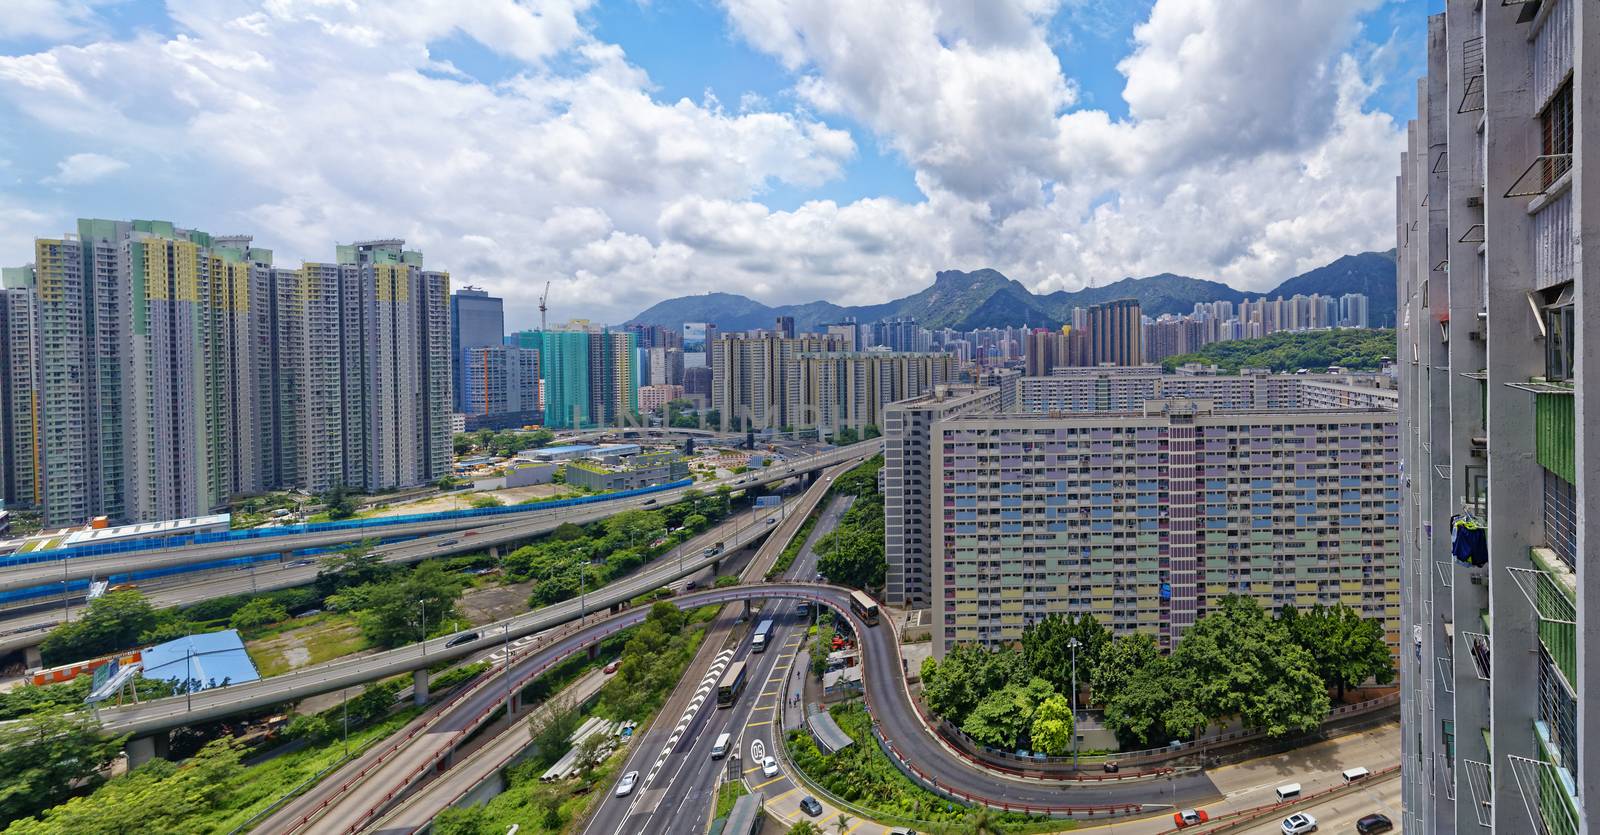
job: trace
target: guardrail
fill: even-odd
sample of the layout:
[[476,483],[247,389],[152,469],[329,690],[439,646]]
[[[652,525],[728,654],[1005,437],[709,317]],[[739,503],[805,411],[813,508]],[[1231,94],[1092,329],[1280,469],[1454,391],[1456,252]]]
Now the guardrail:
[[[1311,805],[1322,800],[1351,792],[1366,784],[1397,774],[1400,770],[1400,765],[1393,765],[1372,772],[1366,779],[1334,786],[1327,789],[1287,801],[1259,805],[1227,814],[1228,819],[1206,829],[1189,828],[1182,831],[1196,835],[1218,835],[1258,821],[1264,818],[1274,817],[1296,807]],[[1161,835],[1168,835],[1179,832],[1178,827],[1162,831]]]
[[[295,832],[310,822],[374,770],[389,760],[414,738],[430,728],[459,702],[478,692],[492,680],[494,669],[503,669],[513,661],[508,657],[506,664],[480,674],[480,681],[438,706],[438,711],[424,724],[414,728],[391,744],[379,757],[336,788],[334,794],[294,821],[286,831]],[[364,809],[355,822],[340,832],[349,833],[358,831],[365,822],[381,811],[401,792],[409,788],[418,778],[450,756],[462,739],[473,731],[501,706],[498,699],[470,718],[463,727],[453,732],[438,751],[410,771],[376,803]],[[603,631],[571,648],[571,652],[562,654],[518,675],[507,691],[514,692],[572,654],[583,650],[625,627],[618,622],[613,629]],[[564,634],[551,636],[548,641],[535,643],[523,648],[523,658],[589,627],[580,623],[576,628],[566,630]]]
[[192,545],[224,544],[280,537],[352,530],[375,529],[406,524],[478,518],[562,508],[629,498],[693,485],[693,479],[685,479],[670,483],[598,495],[523,504],[375,518],[183,535],[173,537],[42,550],[0,557],[0,567],[6,567],[53,562],[88,556],[102,556],[148,550],[159,550]]
[[[927,714],[920,702],[913,701],[929,726],[937,729],[941,736],[959,749],[966,758],[986,767],[1025,777],[1049,779],[1094,781],[1102,779],[1114,779],[1115,775],[1054,776],[1051,771],[1070,770],[1071,757],[1022,757],[980,745],[945,719],[934,719]],[[1080,762],[1098,765],[1106,761],[1144,763],[1162,762],[1198,754],[1243,742],[1266,738],[1265,732],[1258,730],[1241,730],[1205,737],[1173,746],[1135,751],[1080,756]],[[1399,694],[1395,693],[1352,705],[1347,705],[1331,710],[1323,722],[1379,711],[1399,704]]]

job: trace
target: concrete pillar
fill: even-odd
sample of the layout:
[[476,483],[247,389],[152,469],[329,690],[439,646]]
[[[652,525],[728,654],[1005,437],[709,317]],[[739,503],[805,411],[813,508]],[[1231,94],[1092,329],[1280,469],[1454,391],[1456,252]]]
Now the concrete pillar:
[[741,620],[748,620],[751,615],[751,602],[748,598],[742,601],[743,607]]
[[37,669],[43,667],[42,654],[39,646],[29,646],[24,649],[25,659],[25,666],[29,669]]
[[167,757],[169,753],[169,737],[167,731],[161,731],[145,736],[130,738],[125,747],[129,769],[136,768],[157,757]]
[[415,705],[420,706],[425,705],[429,696],[429,681],[427,669],[416,669],[413,674],[413,700]]
[[498,560],[501,555],[501,549],[499,545],[491,545],[488,550],[488,553],[491,558]]
[[596,659],[599,655],[599,644],[597,643],[589,645],[586,651],[589,659]]

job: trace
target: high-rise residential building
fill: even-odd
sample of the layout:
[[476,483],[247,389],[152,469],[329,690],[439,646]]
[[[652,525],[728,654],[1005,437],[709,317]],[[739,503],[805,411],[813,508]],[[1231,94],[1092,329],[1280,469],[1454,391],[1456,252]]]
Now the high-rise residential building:
[[825,325],[825,331],[827,335],[842,340],[844,351],[858,351],[862,349],[860,334],[860,328],[853,319],[845,322]]
[[1227,594],[1249,595],[1268,608],[1343,603],[1383,622],[1390,641],[1399,644],[1398,557],[1399,474],[1395,412],[1378,410],[1218,410],[1199,400],[1150,400],[1139,410],[1058,415],[963,414],[935,422],[928,430],[931,523],[929,569],[936,656],[961,641],[1000,646],[1017,641],[1028,624],[1051,614],[1092,614],[1118,635],[1145,630],[1166,648]]
[[44,502],[43,447],[40,431],[43,414],[41,367],[39,361],[40,339],[39,305],[34,268],[26,267],[0,269],[0,500],[11,506],[36,507]]
[[922,608],[931,604],[928,564],[932,546],[932,491],[937,473],[933,471],[929,435],[934,423],[961,415],[998,413],[1003,409],[999,387],[939,385],[926,394],[893,403],[884,408],[884,505],[887,572],[884,593],[886,602],[899,607]]
[[959,367],[952,355],[940,353],[900,353],[869,351],[856,353],[840,352],[800,354],[789,368],[790,409],[786,424],[795,427],[818,427],[830,432],[843,428],[861,430],[867,427],[882,429],[885,407],[894,402],[920,396],[941,385],[959,382]]
[[872,347],[885,348],[893,352],[901,353],[924,352],[931,346],[931,335],[919,328],[916,320],[896,318],[892,320],[882,320],[871,324]]
[[1337,323],[1339,327],[1360,328],[1367,328],[1369,324],[1368,299],[1364,294],[1349,293],[1341,296],[1338,301],[1339,314]]
[[1600,664],[1596,664],[1600,582],[1587,575],[1596,553],[1595,531],[1586,523],[1600,461],[1587,394],[1600,383],[1594,348],[1597,297],[1587,285],[1600,261],[1595,163],[1585,157],[1600,144],[1600,111],[1593,106],[1600,67],[1600,5],[1582,0],[1524,3],[1447,0],[1444,13],[1429,18],[1427,63],[1397,182],[1397,306],[1401,408],[1401,462],[1406,476],[1402,528],[1402,822],[1407,833],[1525,832],[1571,834],[1595,831],[1600,815]]
[[539,401],[541,375],[538,350],[504,345],[463,348],[459,355],[459,374],[465,390],[460,401],[469,431],[481,428],[508,428],[530,424],[542,420]]
[[683,384],[684,368],[684,355],[681,348],[657,346],[647,349],[644,367],[646,373],[642,376],[652,385],[679,385]]
[[1144,363],[1143,338],[1143,324],[1139,302],[1135,299],[1122,299],[1090,306],[1087,312],[1087,328],[1089,343],[1089,365],[1109,364],[1123,366],[1136,366]]
[[538,350],[539,365],[543,378],[544,426],[554,429],[612,426],[636,418],[639,413],[638,395],[640,372],[635,333],[628,331],[614,332],[575,322],[558,329],[519,332],[512,340],[518,347]]
[[781,338],[788,339],[792,339],[796,337],[795,322],[794,316],[777,316],[775,322],[775,334]]
[[716,341],[716,326],[710,323],[693,323],[685,322],[682,327],[682,349],[684,353],[684,366],[688,368],[709,366],[709,355],[710,345]]
[[[455,411],[468,414],[487,414],[473,409],[473,404],[466,399],[467,387],[464,376],[466,361],[463,351],[467,349],[502,346],[505,334],[502,298],[491,296],[481,288],[468,286],[456,290],[451,296],[450,315],[451,358],[454,364],[453,379],[455,398]],[[481,397],[476,406],[483,406]]]
[[40,509],[48,524],[78,524],[95,515],[138,521],[199,515],[225,506],[231,497],[281,487],[322,491],[337,484],[369,490],[426,483],[449,472],[451,378],[447,274],[422,270],[421,256],[394,240],[341,247],[339,263],[273,268],[271,251],[252,246],[249,236],[215,236],[162,221],[80,220],[77,235],[36,241],[33,271],[6,271],[3,356],[8,368],[1,396],[7,489],[14,502]]
[[830,335],[810,334],[788,340],[770,333],[758,335],[725,335],[711,344],[710,366],[712,373],[710,407],[718,412],[720,430],[728,431],[813,427],[817,422],[799,413],[795,371],[800,355],[809,352],[842,351],[843,341]]
[[706,365],[697,367],[688,367],[684,369],[683,385],[685,396],[694,399],[703,404],[709,404],[713,385],[713,376],[712,369]]

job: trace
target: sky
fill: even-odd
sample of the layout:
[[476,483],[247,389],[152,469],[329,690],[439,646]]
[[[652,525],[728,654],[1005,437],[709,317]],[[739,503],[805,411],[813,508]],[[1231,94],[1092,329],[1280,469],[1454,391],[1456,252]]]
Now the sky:
[[508,328],[534,327],[547,281],[551,320],[623,321],[660,299],[719,290],[769,303],[876,303],[924,289],[938,270],[992,267],[1042,293],[1171,271],[1258,291],[1345,254],[1393,246],[1393,182],[1423,60],[1426,18],[1443,0],[165,0],[5,0],[0,22],[0,265],[27,263],[34,238],[72,231],[75,217],[164,219],[217,234],[250,234],[283,265],[333,258],[336,243],[401,236],[458,285],[479,285],[506,298]]

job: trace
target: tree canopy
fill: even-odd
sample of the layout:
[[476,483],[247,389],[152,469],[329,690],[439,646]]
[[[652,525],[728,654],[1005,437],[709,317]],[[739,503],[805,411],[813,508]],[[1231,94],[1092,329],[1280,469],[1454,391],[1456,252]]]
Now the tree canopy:
[[[66,801],[83,786],[92,787],[104,782],[102,773],[120,753],[121,739],[102,739],[96,724],[86,717],[61,714],[40,714],[0,726],[0,773],[6,776],[0,783],[0,824],[15,822],[8,831],[45,832],[75,832],[69,828],[33,828],[21,821]],[[142,827],[134,826],[126,831],[142,831]]]
[[1383,359],[1397,356],[1396,332],[1392,329],[1339,329],[1329,330],[1274,333],[1266,337],[1209,343],[1196,352],[1164,358],[1163,365],[1169,371],[1188,363],[1216,364],[1224,373],[1237,373],[1242,367],[1263,368],[1278,372],[1292,372],[1302,368],[1321,372],[1332,366],[1340,366],[1353,370],[1379,370]]
[[1370,678],[1381,684],[1391,683],[1395,677],[1393,660],[1381,621],[1363,618],[1354,610],[1342,604],[1326,607],[1319,604],[1302,613],[1291,607],[1281,609],[1278,616],[1291,638],[1311,655],[1314,669],[1327,685],[1336,689],[1338,698],[1342,701],[1348,688],[1356,687]]
[[141,593],[130,589],[105,593],[89,603],[78,620],[58,625],[45,639],[41,647],[41,654],[46,664],[55,665],[93,658],[132,648],[140,641],[141,636],[155,628],[159,621],[157,613]]

